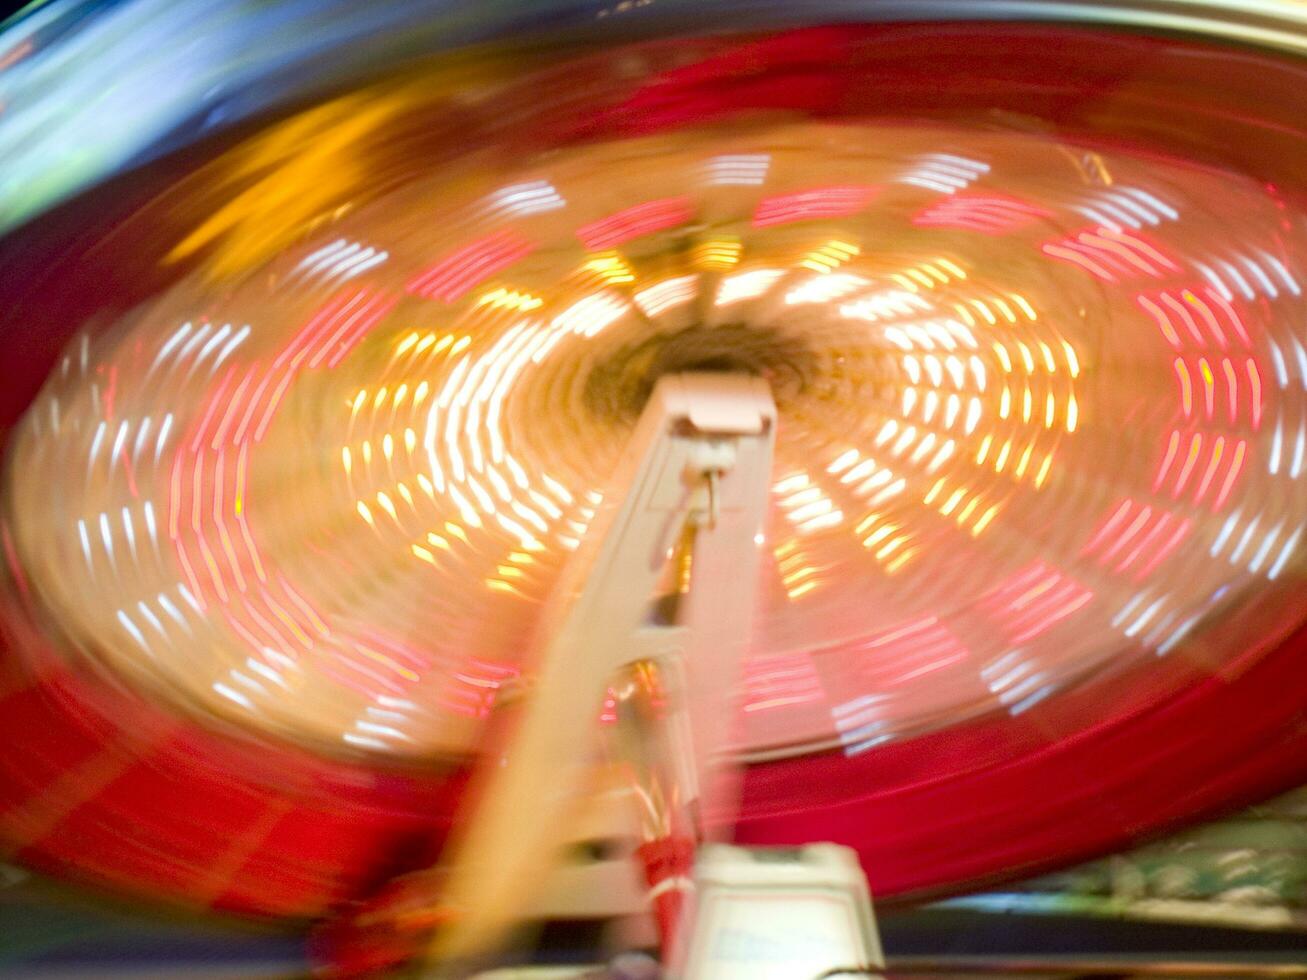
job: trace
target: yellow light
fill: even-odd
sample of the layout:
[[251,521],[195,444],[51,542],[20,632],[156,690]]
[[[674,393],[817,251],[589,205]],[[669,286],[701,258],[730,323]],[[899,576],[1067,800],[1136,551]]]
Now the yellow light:
[[738,240],[726,239],[718,239],[701,243],[694,249],[694,261],[702,268],[713,271],[724,271],[731,268],[738,263],[742,252],[742,245]]
[[804,473],[796,473],[784,478],[772,486],[773,493],[780,494],[786,494],[798,489],[805,487],[809,484],[809,477]]
[[995,462],[995,472],[1002,473],[1005,466],[1011,449],[1011,440],[1009,439],[1004,444],[1001,449]]
[[1044,361],[1045,367],[1050,374],[1056,373],[1056,365],[1053,353],[1050,347],[1041,340],[1039,344]]
[[817,569],[811,566],[804,565],[798,569],[784,576],[782,580],[784,585],[789,586],[809,578],[817,573]]
[[391,669],[406,679],[415,682],[420,680],[419,675],[385,655],[361,645],[356,645],[356,649],[366,657]]
[[890,524],[886,524],[870,535],[863,542],[864,547],[870,549],[874,547],[885,538],[899,529],[899,525]]
[[636,277],[634,273],[623,257],[615,251],[594,254],[584,263],[583,268],[591,272],[608,284],[615,285],[634,282]]
[[1028,346],[1024,342],[1018,341],[1017,345],[1021,355],[1027,374],[1033,374],[1035,369],[1032,353]]
[[542,306],[544,301],[540,298],[524,292],[520,292],[500,287],[481,296],[477,302],[477,306],[490,306],[498,308],[522,312],[530,312]]
[[863,534],[879,520],[880,516],[878,512],[871,512],[864,517],[855,528],[855,534]]
[[887,564],[885,569],[888,574],[894,574],[909,560],[917,553],[915,549],[909,549]]
[[810,592],[817,587],[818,583],[814,580],[809,580],[796,588],[788,592],[788,597],[792,600],[797,599]]
[[966,489],[959,489],[954,492],[947,501],[939,510],[945,516],[949,516],[952,512],[966,495]]
[[1042,487],[1049,473],[1053,459],[1053,454],[1049,453],[1045,458],[1040,468],[1035,477],[1034,484],[1037,489]]
[[1028,466],[1034,447],[1033,441],[1025,449],[1019,461],[1015,470],[1015,476],[1019,478],[1023,477]]
[[883,560],[888,557],[901,547],[908,539],[907,535],[902,535],[891,540],[878,551],[874,554],[877,560]]
[[979,504],[981,499],[978,494],[970,500],[959,514],[956,519],[959,526],[964,526]]
[[950,259],[944,257],[940,257],[935,260],[956,278],[963,279],[967,278],[966,272],[958,265]]
[[995,342],[992,346],[1005,372],[1010,373],[1013,369],[1013,363],[1006,348],[1001,344]]
[[979,536],[991,522],[999,509],[999,505],[994,505],[979,519],[973,527],[971,532],[973,537]]
[[1073,379],[1078,377],[1080,370],[1079,361],[1074,348],[1065,339],[1062,343],[1066,360],[1070,374]]
[[822,273],[832,271],[860,253],[858,246],[837,240],[832,240],[809,254],[798,264],[815,272]]

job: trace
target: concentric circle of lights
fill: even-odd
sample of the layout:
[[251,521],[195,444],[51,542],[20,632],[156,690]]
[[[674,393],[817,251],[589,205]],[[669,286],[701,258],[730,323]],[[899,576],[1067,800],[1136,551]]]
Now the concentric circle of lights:
[[45,610],[85,655],[172,704],[334,751],[413,757],[466,752],[502,685],[519,673],[541,602],[582,537],[643,395],[658,373],[704,367],[760,372],[774,383],[781,415],[759,619],[743,694],[746,754],[789,754],[837,745],[850,753],[990,712],[1019,713],[1085,679],[1172,655],[1215,613],[1259,600],[1301,562],[1307,461],[1307,359],[1302,238],[1273,187],[1121,150],[1081,151],[1040,136],[921,126],[807,124],[655,138],[562,152],[517,172],[487,172],[454,197],[434,174],[340,220],[219,294],[193,276],[105,332],[76,337],[11,443],[5,489],[17,563]]

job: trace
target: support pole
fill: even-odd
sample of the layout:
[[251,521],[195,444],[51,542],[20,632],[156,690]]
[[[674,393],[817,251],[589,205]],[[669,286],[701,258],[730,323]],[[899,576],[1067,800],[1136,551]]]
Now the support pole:
[[[486,765],[463,819],[444,902],[453,914],[450,927],[438,933],[432,953],[441,961],[480,955],[503,940],[558,857],[566,826],[586,793],[599,747],[598,719],[607,689],[625,665],[640,661],[657,661],[677,701],[668,725],[685,729],[686,749],[658,764],[672,774],[670,792],[695,818],[688,832],[700,838],[705,815],[718,825],[728,822],[736,804],[736,781],[728,758],[734,733],[734,695],[750,636],[757,589],[757,557],[767,506],[777,412],[763,381],[738,375],[692,374],[665,377],[658,382],[581,547],[567,565],[542,620],[535,645],[535,683],[498,764]],[[655,603],[658,584],[681,546],[690,547],[688,580],[684,592]]]

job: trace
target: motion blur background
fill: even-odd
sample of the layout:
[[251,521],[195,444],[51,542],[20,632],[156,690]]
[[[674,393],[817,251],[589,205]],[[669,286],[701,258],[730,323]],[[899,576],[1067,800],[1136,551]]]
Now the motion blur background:
[[[1302,963],[1307,931],[1307,607],[1302,539],[1307,516],[1307,195],[1307,5],[1295,3],[606,2],[53,0],[24,9],[0,31],[0,297],[5,571],[0,719],[0,971],[6,975],[279,976],[305,971],[309,924],[434,859],[496,693],[518,676],[540,604],[593,517],[607,472],[656,377],[708,365],[767,377],[782,413],[759,617],[742,698],[746,842],[836,839],[857,847],[877,896],[890,958],[1061,955]],[[540,955],[584,958],[585,939],[561,930]]]

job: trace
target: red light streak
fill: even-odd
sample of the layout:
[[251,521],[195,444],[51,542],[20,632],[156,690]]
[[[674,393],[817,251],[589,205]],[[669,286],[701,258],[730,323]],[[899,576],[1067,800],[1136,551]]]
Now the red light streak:
[[848,217],[862,210],[874,199],[879,188],[868,186],[833,186],[768,197],[759,202],[753,218],[753,227],[758,228],[771,227],[800,221]]
[[1054,242],[1045,244],[1040,248],[1044,253],[1053,257],[1079,266],[1101,280],[1112,283],[1117,282],[1117,277],[1105,267],[1082,253],[1081,249],[1075,247],[1074,243],[1065,244]]
[[246,389],[250,383],[257,375],[260,369],[259,363],[255,362],[247,371],[244,377],[229,400],[228,406],[210,444],[210,449],[214,451],[218,450],[224,441],[241,405],[245,404],[244,395]]
[[209,404],[205,410],[190,442],[190,449],[193,454],[198,454],[201,450],[208,429],[220,405],[231,400],[227,399],[227,390],[235,370],[233,366],[225,372],[223,378],[209,398]]
[[199,583],[198,578],[191,562],[185,546],[178,542],[176,554],[181,565],[190,593],[202,611],[206,611],[209,607]]
[[1025,228],[1039,219],[1052,217],[1053,213],[1045,208],[1017,198],[1001,195],[964,195],[960,194],[929,206],[913,217],[912,224],[918,227],[948,227],[994,235],[1007,234]]
[[204,535],[200,535],[196,538],[205,565],[220,601],[225,604],[230,602],[230,596],[212,552]]
[[1107,518],[1102,525],[1080,552],[1081,556],[1090,554],[1111,534],[1117,529],[1121,522],[1134,506],[1134,502],[1127,497],[1119,506],[1114,513]]
[[1200,358],[1198,362],[1198,370],[1204,386],[1204,400],[1206,416],[1209,420],[1213,418],[1215,410],[1215,383],[1214,374],[1210,365],[1206,358]]
[[277,620],[290,630],[295,640],[307,650],[311,650],[313,646],[312,641],[308,635],[301,627],[274,598],[269,590],[261,593],[261,599]]
[[1221,328],[1216,316],[1208,305],[1190,290],[1183,290],[1182,295],[1185,302],[1197,310],[1220,348],[1224,350],[1228,348],[1229,342],[1225,333]]
[[1180,472],[1176,485],[1172,493],[1173,499],[1178,498],[1183,491],[1194,468],[1201,450],[1202,438],[1200,433],[1195,432],[1192,435],[1188,454]]
[[336,368],[341,362],[365,336],[387,316],[397,302],[394,298],[375,291],[361,290],[357,296],[365,301],[363,307],[342,324],[338,331],[327,341],[308,363],[309,368],[318,368],[330,351],[327,368]]
[[1193,406],[1193,386],[1187,365],[1181,358],[1177,358],[1174,363],[1175,371],[1180,384],[1182,409],[1186,418],[1191,417]]
[[1223,454],[1225,445],[1225,440],[1223,436],[1217,438],[1213,447],[1210,459],[1207,467],[1196,491],[1195,501],[1200,503],[1206,494],[1213,480]]
[[826,692],[817,673],[811,654],[782,655],[752,658],[745,663],[743,673],[744,690],[741,708],[746,712],[755,712],[790,704],[810,703],[825,700]]
[[504,230],[487,236],[446,255],[411,281],[406,289],[411,293],[446,302],[454,302],[488,278],[505,270],[535,250],[535,244],[514,231]]
[[588,251],[599,251],[614,248],[632,240],[658,231],[686,224],[693,217],[694,209],[688,197],[674,197],[641,203],[614,213],[577,229],[576,235]]
[[1117,275],[1143,274],[1152,278],[1161,278],[1164,270],[1178,272],[1181,268],[1158,249],[1137,234],[1104,227],[1082,232],[1042,245],[1042,251],[1046,254],[1078,265],[1105,282],[1117,282]]
[[1208,300],[1218,306],[1225,315],[1228,323],[1246,347],[1251,348],[1251,342],[1248,331],[1242,319],[1237,311],[1227,300],[1214,290],[1208,289],[1205,292]]
[[1152,487],[1154,493],[1160,488],[1177,454],[1181,436],[1179,430],[1173,430],[1168,440],[1167,448]]
[[261,442],[265,436],[268,428],[284,396],[295,376],[294,369],[284,371],[266,406],[263,414],[254,430],[252,437],[254,442]]
[[[1188,520],[1178,519],[1170,512],[1162,512],[1154,524],[1135,544],[1133,548],[1113,569],[1118,574],[1123,573],[1143,555],[1147,554],[1151,556],[1142,568],[1138,569],[1134,577],[1136,581],[1141,580],[1171,554],[1187,534],[1191,525]],[[1158,538],[1170,529],[1170,536],[1158,547]],[[1171,527],[1172,521],[1176,521],[1175,528]]]
[[330,638],[330,631],[324,620],[302,596],[293,588],[284,576],[278,576],[278,583],[287,597],[310,621],[314,629],[325,638]]
[[1233,363],[1226,357],[1222,362],[1223,371],[1227,384],[1229,421],[1233,423],[1236,419],[1238,414],[1238,382],[1236,373]]
[[1135,538],[1152,517],[1152,508],[1143,505],[1135,516],[1134,519],[1116,539],[1114,543],[1100,556],[1100,562],[1105,564],[1110,561]]
[[1239,440],[1236,446],[1230,466],[1225,480],[1213,506],[1214,511],[1219,510],[1225,503],[1235,483],[1242,471],[1246,452],[1246,444],[1245,440]]
[[193,460],[191,476],[191,528],[198,536],[201,532],[201,509],[202,497],[201,493],[204,467],[204,455],[196,455]]
[[1154,553],[1153,558],[1138,570],[1135,577],[1136,581],[1141,581],[1154,571],[1166,558],[1170,556],[1187,536],[1192,526],[1191,522],[1186,519],[1180,521],[1171,535]]
[[981,605],[1007,632],[1012,643],[1021,644],[1038,637],[1085,606],[1093,597],[1093,592],[1072,579],[1050,568],[1042,562],[1037,562],[982,597]]
[[877,689],[899,685],[926,674],[955,665],[970,656],[970,651],[953,632],[938,622],[938,617],[928,616],[910,621],[853,643],[819,649],[811,655],[815,663],[824,655],[835,654],[843,658],[854,657],[859,677],[865,680],[869,688]]
[[1139,294],[1136,298],[1137,303],[1152,317],[1157,324],[1165,339],[1177,350],[1182,349],[1182,343],[1179,337],[1165,312],[1144,294]]
[[262,400],[264,394],[274,375],[272,369],[262,376],[254,395],[250,398],[241,422],[233,438],[233,443],[242,444],[246,442],[248,430],[256,411]]
[[1160,294],[1161,301],[1176,314],[1183,322],[1190,335],[1199,346],[1206,346],[1206,339],[1188,309],[1170,293],[1164,292]]
[[1261,374],[1254,359],[1248,358],[1245,363],[1251,391],[1250,396],[1250,408],[1254,431],[1260,429],[1263,410]]
[[1133,250],[1146,256],[1154,262],[1173,272],[1181,272],[1181,267],[1158,247],[1152,244],[1139,233],[1112,229],[1102,229],[1101,234],[1105,237],[1115,240],[1127,245]]

